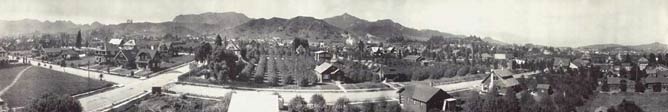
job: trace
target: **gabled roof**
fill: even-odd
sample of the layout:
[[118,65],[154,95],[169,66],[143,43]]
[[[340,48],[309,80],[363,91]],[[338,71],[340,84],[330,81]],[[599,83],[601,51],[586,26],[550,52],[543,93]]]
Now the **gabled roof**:
[[0,47],[0,52],[7,52],[6,49],[5,49],[2,47]]
[[110,39],[109,42],[110,44],[117,45],[121,45],[123,40],[124,39],[113,38],[115,39]]
[[650,61],[648,59],[644,57],[640,57],[638,60],[638,62],[643,63],[647,63]]
[[43,48],[42,50],[45,52],[49,53],[56,52],[60,52],[64,49],[62,48]]
[[657,83],[668,84],[668,78],[663,76],[653,77],[655,76],[649,76],[643,79],[645,83]]
[[537,84],[536,88],[541,89],[549,89],[550,87],[550,85],[548,84]]
[[138,55],[136,56],[139,56],[139,54],[146,53],[152,58],[156,56],[157,52],[156,50],[146,49],[140,49],[138,53],[137,52]]
[[403,59],[412,61],[416,61],[422,58],[421,56],[417,55],[409,55],[403,58]]
[[424,102],[427,102],[433,97],[440,91],[444,91],[441,89],[429,86],[421,85],[411,85],[403,88],[398,91],[400,95],[407,97],[409,97],[416,100]]
[[322,74],[323,73],[327,70],[333,66],[331,63],[326,62],[321,64],[317,66],[316,66],[314,70],[318,73]]
[[509,69],[496,69],[498,70],[494,70],[494,73],[500,77],[503,77],[501,78],[505,77],[512,76],[516,73],[511,72]]

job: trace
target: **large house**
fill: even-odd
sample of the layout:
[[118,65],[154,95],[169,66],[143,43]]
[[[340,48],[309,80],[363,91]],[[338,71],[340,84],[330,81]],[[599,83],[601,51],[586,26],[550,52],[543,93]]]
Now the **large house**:
[[342,78],[343,76],[343,72],[338,68],[331,63],[327,62],[326,62],[316,66],[314,70],[318,80],[320,83],[329,81],[334,80],[338,80]]
[[647,89],[655,92],[660,92],[665,89],[668,88],[668,70],[660,70],[660,68],[659,67],[655,67],[651,69],[648,68],[647,72],[648,76],[644,78],[643,79],[645,86],[646,84]]
[[414,112],[426,112],[430,110],[442,110],[442,111],[455,109],[455,99],[450,95],[446,92],[441,89],[429,86],[423,85],[411,85],[402,88],[398,91],[399,95],[399,102],[403,110]]
[[137,68],[143,68],[148,69],[155,68],[159,67],[160,61],[160,56],[156,50],[142,49],[138,51],[138,52],[135,59],[136,59]]
[[487,92],[493,87],[499,88],[497,90],[502,91],[498,93],[506,93],[504,92],[508,89],[518,90],[517,86],[520,84],[518,80],[513,76],[515,74],[510,71],[511,70],[506,69],[502,69],[498,70],[493,70],[490,74],[490,75],[483,79],[481,83],[481,91],[483,92]]
[[101,63],[110,63],[114,57],[120,50],[119,48],[111,44],[104,43],[104,44],[97,49],[95,49],[96,62]]

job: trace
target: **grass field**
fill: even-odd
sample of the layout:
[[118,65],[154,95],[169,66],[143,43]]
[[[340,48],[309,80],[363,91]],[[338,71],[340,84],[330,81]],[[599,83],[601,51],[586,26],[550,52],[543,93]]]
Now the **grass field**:
[[[34,67],[27,69],[15,85],[0,97],[8,103],[10,107],[18,107],[27,105],[32,99],[46,93],[67,94],[71,95],[81,93],[100,88],[110,86],[113,84],[105,81],[93,80],[95,79],[90,80],[84,77],[81,77],[65,73],[38,67]],[[0,69],[1,76],[0,77],[0,83],[3,88],[11,82],[20,70],[21,70],[29,65],[24,65],[16,67]]]
[[610,94],[598,93],[593,99],[589,101],[583,106],[577,109],[584,112],[592,112],[597,108],[601,106],[607,106],[618,105],[622,100],[626,99],[626,100],[635,102],[641,108],[646,112],[665,112],[668,108],[668,93],[645,93],[641,94],[637,93],[626,93]]

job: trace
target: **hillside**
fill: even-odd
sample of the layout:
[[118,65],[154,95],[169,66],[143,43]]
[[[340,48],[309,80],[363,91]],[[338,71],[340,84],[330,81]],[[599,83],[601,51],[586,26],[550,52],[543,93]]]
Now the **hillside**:
[[255,19],[251,20],[243,24],[239,25],[235,27],[230,31],[228,33],[241,38],[260,38],[283,37],[292,37],[312,39],[343,39],[342,35],[344,31],[337,27],[329,24],[322,20],[316,19],[312,17],[306,17],[300,16],[289,19],[277,18],[263,19],[265,18]]
[[357,35],[368,35],[382,38],[387,39],[405,39],[422,40],[426,40],[433,36],[442,36],[447,38],[452,37],[460,37],[448,33],[444,33],[439,31],[426,29],[424,30],[419,30],[404,26],[391,20],[387,19],[380,20],[371,22],[367,20],[361,19],[346,13],[345,14],[323,19],[328,23],[350,32],[354,33]]
[[629,45],[609,44],[598,44],[585,46],[579,47],[577,48],[584,49],[590,49],[604,51],[623,50],[643,51],[646,52],[664,52],[668,51],[668,45],[662,43],[656,42],[653,43],[636,45]]
[[201,24],[205,24],[222,25],[219,27],[226,28],[230,28],[244,23],[252,19],[250,18],[249,18],[245,15],[240,13],[232,12],[217,13],[213,13],[209,12],[210,13],[195,14],[179,15],[175,17],[172,21],[172,22],[179,23],[190,23]]

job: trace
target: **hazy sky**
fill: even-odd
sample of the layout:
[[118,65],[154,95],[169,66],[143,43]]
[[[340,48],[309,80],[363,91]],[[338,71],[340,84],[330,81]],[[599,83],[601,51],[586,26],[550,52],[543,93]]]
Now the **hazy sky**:
[[391,19],[404,25],[419,29],[433,29],[456,34],[488,36],[503,41],[517,43],[531,43],[560,46],[576,46],[600,43],[640,44],[655,42],[668,43],[668,0],[0,0],[0,20],[15,20],[27,18],[43,20],[70,20],[76,23],[89,23],[97,21],[107,24],[123,22],[128,19],[136,21],[161,22],[170,20],[175,16],[181,14],[196,14],[206,12],[222,12],[233,11],[243,13],[252,18],[265,18],[276,17],[291,18],[297,16],[313,16],[317,18],[324,18],[339,15],[346,12],[366,20]]

